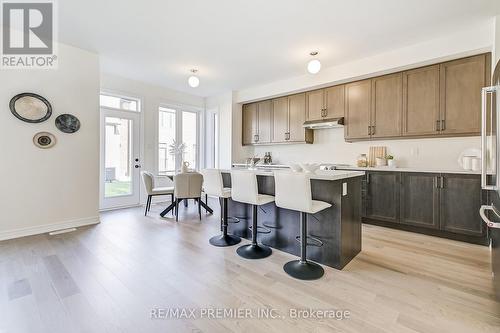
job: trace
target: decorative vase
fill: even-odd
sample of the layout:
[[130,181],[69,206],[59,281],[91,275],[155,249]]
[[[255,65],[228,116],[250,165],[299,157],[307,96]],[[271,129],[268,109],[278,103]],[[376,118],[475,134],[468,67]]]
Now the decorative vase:
[[387,162],[388,167],[396,167],[396,161],[393,159],[388,159]]
[[186,161],[185,160],[182,164],[181,169],[181,173],[187,173],[189,169],[190,163]]

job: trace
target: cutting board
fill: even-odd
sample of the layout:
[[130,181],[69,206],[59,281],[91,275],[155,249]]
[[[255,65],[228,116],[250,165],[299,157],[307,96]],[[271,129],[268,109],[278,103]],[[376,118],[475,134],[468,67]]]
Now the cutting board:
[[384,146],[371,146],[369,149],[368,165],[369,167],[373,167],[377,164],[376,163],[375,161],[377,157],[380,157],[385,158],[387,154],[387,148]]

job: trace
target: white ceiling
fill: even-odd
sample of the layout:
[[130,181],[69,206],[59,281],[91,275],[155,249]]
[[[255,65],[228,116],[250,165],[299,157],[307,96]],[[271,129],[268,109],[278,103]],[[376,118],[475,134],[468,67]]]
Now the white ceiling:
[[[236,90],[304,74],[309,51],[317,49],[324,68],[434,38],[465,26],[477,24],[495,15],[496,0],[261,0],[59,0],[59,39],[63,42],[100,53],[103,72],[152,83],[201,96],[209,96],[229,90]],[[201,84],[195,89],[186,86],[190,68],[198,68]]]

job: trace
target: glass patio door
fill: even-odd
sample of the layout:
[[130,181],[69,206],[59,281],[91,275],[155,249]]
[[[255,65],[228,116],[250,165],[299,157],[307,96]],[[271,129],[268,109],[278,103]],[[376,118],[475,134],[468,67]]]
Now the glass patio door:
[[131,206],[139,204],[140,198],[140,171],[141,167],[140,152],[140,114],[136,112],[131,112],[101,108],[101,165],[100,188],[101,198],[100,209],[107,209]]

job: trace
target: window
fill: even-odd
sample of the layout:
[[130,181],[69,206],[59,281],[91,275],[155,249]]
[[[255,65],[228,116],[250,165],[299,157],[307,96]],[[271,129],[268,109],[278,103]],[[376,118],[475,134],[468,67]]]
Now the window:
[[187,111],[164,107],[159,107],[158,130],[158,170],[159,174],[171,173],[180,168],[182,162],[185,161],[189,163],[189,167],[193,169],[198,169],[199,157],[199,113],[195,111]]
[[115,109],[119,109],[129,111],[139,111],[139,101],[136,99],[117,96],[113,95],[105,94],[100,94],[100,103],[101,107],[103,107]]
[[197,125],[198,113],[182,111],[182,141],[185,146],[184,161],[188,162],[190,167],[190,168],[198,169],[197,162],[197,147],[198,129]]
[[158,157],[159,163],[158,167],[159,173],[165,173],[175,171],[176,168],[175,163],[175,156],[170,152],[171,148],[170,147],[176,139],[176,110],[160,107],[159,110],[159,146]]
[[217,108],[212,110],[207,110],[206,115],[207,115],[206,128],[206,167],[211,168],[219,168],[219,117]]

